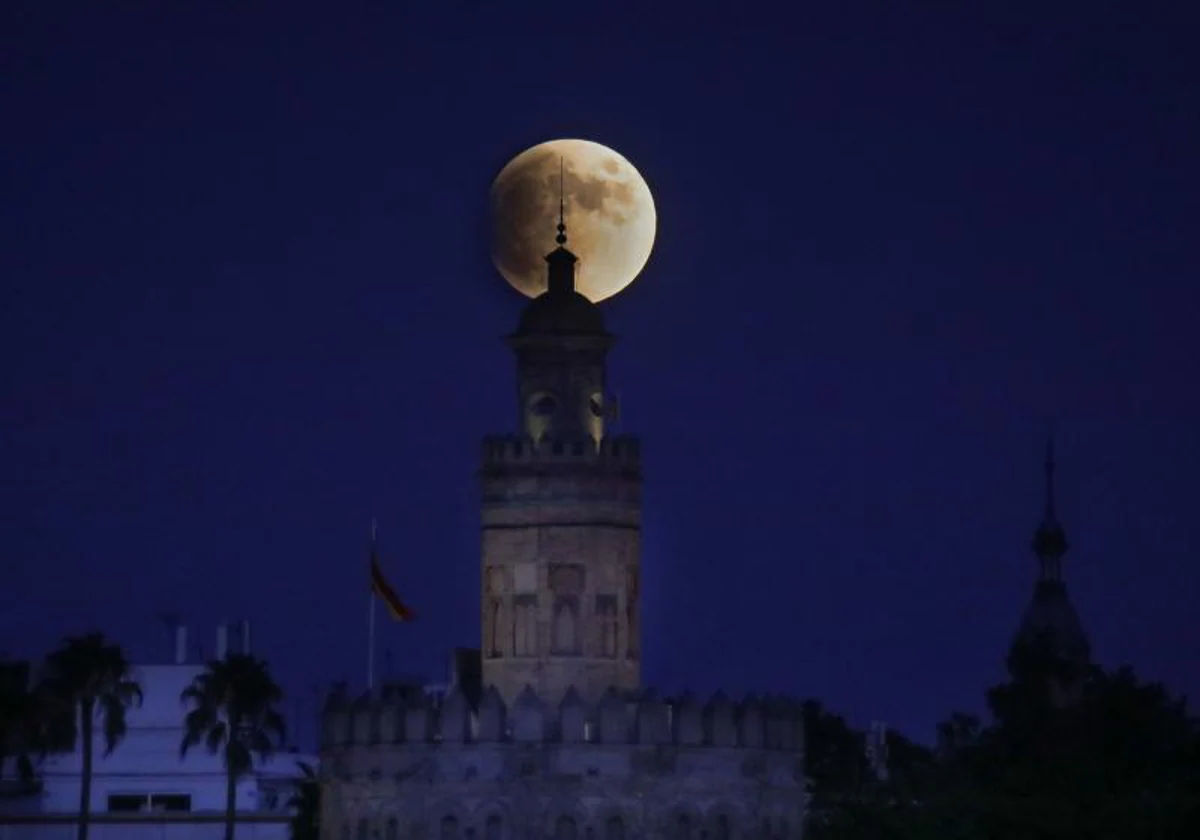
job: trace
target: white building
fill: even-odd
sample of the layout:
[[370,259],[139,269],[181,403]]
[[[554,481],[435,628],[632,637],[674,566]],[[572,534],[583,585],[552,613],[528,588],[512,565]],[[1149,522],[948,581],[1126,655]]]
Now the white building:
[[[96,732],[91,800],[92,822],[90,836],[96,840],[221,840],[225,813],[227,784],[221,755],[210,755],[202,744],[192,748],[184,759],[180,755],[186,706],[179,700],[182,692],[205,666],[187,661],[187,630],[177,629],[175,664],[138,666],[135,676],[144,694],[143,705],[127,712],[128,733],[111,755],[104,755],[103,734]],[[81,749],[77,746],[75,752],[50,755],[41,767],[42,790],[37,794],[21,799],[0,801],[0,840],[75,840],[81,781]],[[237,789],[238,825],[236,835],[240,840],[288,840],[289,804],[300,776],[299,761],[316,768],[316,757],[284,751],[239,781]],[[217,656],[223,656],[228,633],[224,627],[218,629]]]

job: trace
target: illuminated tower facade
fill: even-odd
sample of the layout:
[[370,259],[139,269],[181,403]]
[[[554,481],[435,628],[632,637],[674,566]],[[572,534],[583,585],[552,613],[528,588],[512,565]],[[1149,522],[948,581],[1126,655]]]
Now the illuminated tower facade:
[[1090,646],[1081,622],[1068,596],[1062,569],[1062,560],[1069,548],[1065,532],[1056,515],[1054,478],[1055,466],[1053,440],[1047,443],[1045,470],[1046,497],[1043,517],[1035,532],[1032,547],[1039,564],[1039,573],[1030,604],[1026,610],[1009,655],[1009,668],[1015,677],[1046,678],[1049,683],[1052,701],[1057,705],[1069,704],[1077,696],[1090,664]]
[[611,415],[606,376],[606,357],[615,340],[606,330],[600,309],[575,289],[576,256],[566,248],[566,228],[560,213],[556,248],[547,255],[548,291],[529,302],[509,343],[516,357],[517,434],[484,438],[480,472],[482,496],[481,604],[483,684],[495,686],[508,704],[528,685],[547,699],[561,698],[572,685],[585,699],[596,699],[610,687],[627,692],[640,684],[640,601],[641,464],[637,438],[607,434]]

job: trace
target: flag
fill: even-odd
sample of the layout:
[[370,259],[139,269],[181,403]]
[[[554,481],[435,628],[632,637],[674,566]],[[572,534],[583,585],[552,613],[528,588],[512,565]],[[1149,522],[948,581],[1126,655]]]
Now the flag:
[[415,617],[413,612],[404,604],[385,578],[379,564],[377,550],[373,544],[370,561],[370,579],[372,592],[384,602],[394,620],[403,622],[412,621]]

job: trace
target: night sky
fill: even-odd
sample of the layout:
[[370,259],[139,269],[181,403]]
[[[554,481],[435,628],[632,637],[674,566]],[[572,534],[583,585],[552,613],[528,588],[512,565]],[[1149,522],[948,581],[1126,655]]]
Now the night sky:
[[439,678],[450,647],[478,644],[479,520],[475,473],[481,436],[515,430],[514,360],[503,342],[523,306],[487,258],[487,187],[507,159],[541,140],[577,136],[611,145],[637,165],[655,193],[661,227],[643,276],[603,309],[618,339],[609,374],[622,405],[621,432],[641,434],[644,453],[644,680],[664,690],[772,690],[818,697],[860,726],[878,718],[924,741],[952,709],[980,711],[1032,589],[1037,565],[1028,545],[1043,506],[1041,461],[1049,427],[1057,430],[1059,511],[1072,545],[1064,571],[1097,659],[1199,694],[1200,362],[1198,96],[1191,27],[1141,3],[1056,4],[1075,12],[969,12],[952,3],[817,4],[785,17],[785,5],[441,2],[346,9],[347,4],[5,3],[0,20],[0,558],[0,651],[39,656],[65,633],[101,628],[143,663],[168,655],[162,614],[179,613],[211,655],[218,620],[250,617],[257,647],[299,699],[333,679],[365,682],[368,523],[378,517],[386,572],[420,615],[415,625],[380,624],[380,670]]

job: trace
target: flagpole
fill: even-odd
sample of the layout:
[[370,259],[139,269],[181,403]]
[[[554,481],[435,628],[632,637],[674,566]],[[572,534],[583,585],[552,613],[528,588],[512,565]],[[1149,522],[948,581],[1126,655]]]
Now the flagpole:
[[368,691],[373,690],[374,684],[374,663],[375,657],[374,653],[375,645],[375,614],[376,608],[375,603],[376,599],[373,592],[370,595],[370,602],[368,610],[368,651],[367,674],[367,685]]
[[[374,680],[376,621],[376,606],[377,598],[372,584],[369,588],[368,625],[367,678],[367,688],[370,692],[374,687]],[[372,555],[371,562],[375,562],[375,549],[377,534],[377,523],[373,518],[371,535],[372,547]]]

